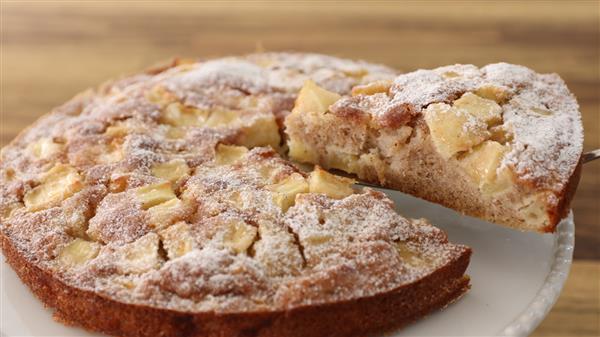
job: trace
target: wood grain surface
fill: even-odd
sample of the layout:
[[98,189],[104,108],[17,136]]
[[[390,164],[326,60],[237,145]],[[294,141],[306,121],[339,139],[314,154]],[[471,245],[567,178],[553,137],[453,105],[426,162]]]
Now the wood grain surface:
[[[541,72],[556,72],[562,76],[579,100],[585,129],[585,150],[600,148],[600,50],[599,2],[553,2],[541,1],[519,2],[448,1],[410,2],[297,2],[289,3],[250,1],[226,2],[22,1],[2,1],[1,5],[1,95],[0,145],[5,145],[22,129],[40,116],[84,89],[121,75],[138,71],[158,61],[175,56],[206,57],[253,52],[258,49],[272,51],[285,50],[317,52],[384,63],[404,71],[456,63],[472,63],[478,65],[501,61],[522,64]],[[600,160],[585,165],[581,181],[573,206],[576,222],[576,261],[564,292],[554,309],[533,335],[538,336],[600,336],[600,279]]]

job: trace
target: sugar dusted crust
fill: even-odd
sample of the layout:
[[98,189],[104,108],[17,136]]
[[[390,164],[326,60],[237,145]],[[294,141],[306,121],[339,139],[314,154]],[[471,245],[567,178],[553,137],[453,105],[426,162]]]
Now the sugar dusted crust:
[[2,150],[0,208],[2,249],[8,261],[20,277],[44,303],[56,309],[58,320],[113,335],[132,336],[333,336],[360,335],[397,328],[457,299],[469,288],[469,279],[464,274],[470,255],[470,248],[449,243],[445,233],[422,220],[404,218],[395,212],[391,201],[379,192],[367,189],[353,192],[348,181],[318,170],[306,175],[279,155],[284,150],[280,127],[305,79],[311,79],[327,89],[346,95],[358,84],[393,78],[394,72],[385,67],[317,55],[274,53],[196,62],[182,61],[106,84],[97,90],[84,93],[39,120]]
[[322,114],[297,110],[286,119],[286,132],[290,137],[291,158],[357,174],[359,178],[390,187],[439,203],[467,214],[523,230],[551,232],[566,214],[579,179],[583,141],[583,131],[577,101],[557,74],[539,74],[522,66],[500,63],[478,68],[471,65],[455,65],[404,74],[382,84],[360,85],[354,88],[352,97],[343,97],[336,101]]

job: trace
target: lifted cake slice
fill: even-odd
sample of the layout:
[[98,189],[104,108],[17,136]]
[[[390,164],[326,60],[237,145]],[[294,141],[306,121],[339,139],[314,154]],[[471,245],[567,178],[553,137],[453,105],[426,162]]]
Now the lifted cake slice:
[[290,156],[293,160],[341,170],[356,175],[363,180],[399,190],[449,207],[469,215],[522,230],[551,232],[569,209],[569,203],[578,182],[582,150],[583,132],[577,102],[557,74],[538,74],[522,66],[500,63],[478,68],[471,65],[457,65],[428,70],[421,70],[398,76],[393,83],[383,82],[356,86],[352,91],[352,96],[335,99],[335,95],[308,81],[300,92],[294,109],[285,122]]

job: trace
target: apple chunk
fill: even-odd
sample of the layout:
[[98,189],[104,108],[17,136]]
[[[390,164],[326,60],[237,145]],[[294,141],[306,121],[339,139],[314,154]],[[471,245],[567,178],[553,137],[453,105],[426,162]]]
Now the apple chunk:
[[142,205],[142,209],[148,209],[154,206],[161,204],[170,200],[176,198],[176,196],[173,191],[169,182],[164,182],[166,183],[162,183],[144,186],[140,188],[135,192],[137,196]]
[[65,266],[72,267],[76,266],[81,265],[97,256],[100,250],[100,244],[92,242],[77,238],[64,247],[60,253],[58,257],[59,263]]
[[447,104],[441,103],[436,103],[428,106],[424,113],[426,122],[430,132],[432,141],[438,153],[443,157],[447,159],[459,152],[466,151],[482,142],[489,137],[486,123],[462,109],[456,109]]
[[273,198],[274,198],[275,203],[280,206],[280,207],[284,212],[294,205],[296,195],[300,193],[307,193],[309,190],[309,186],[305,178],[301,174],[297,173],[294,173],[289,176],[276,184],[270,185],[266,188],[276,193]]
[[309,181],[309,189],[311,193],[321,193],[326,195],[331,198],[338,199],[344,198],[354,193],[352,186],[354,184],[354,180],[347,178],[334,175],[324,170],[317,166],[314,171],[310,174]]
[[496,101],[480,97],[480,96],[470,93],[466,93],[452,104],[454,108],[463,109],[480,120],[485,121],[489,126],[494,125],[502,121],[501,108]]
[[219,165],[227,165],[232,164],[238,161],[244,157],[248,151],[247,147],[241,146],[229,145],[219,144],[216,149],[215,158],[215,162]]
[[466,172],[484,193],[494,193],[502,191],[510,186],[510,178],[507,168],[499,170],[503,157],[508,151],[508,146],[503,145],[495,141],[486,141],[479,145],[459,159],[460,164]]
[[293,111],[302,113],[311,112],[323,113],[327,111],[330,105],[339,100],[341,96],[337,93],[331,92],[316,85],[313,81],[307,80],[300,91],[294,106]]
[[252,244],[257,236],[257,228],[240,221],[233,221],[227,225],[226,231],[223,237],[223,244],[227,247],[231,248],[237,253],[245,253]]
[[42,176],[40,185],[39,185],[25,194],[24,201],[27,210],[32,211],[36,211],[55,206],[72,195],[79,191],[83,188],[83,179],[74,167],[64,164],[57,164]]

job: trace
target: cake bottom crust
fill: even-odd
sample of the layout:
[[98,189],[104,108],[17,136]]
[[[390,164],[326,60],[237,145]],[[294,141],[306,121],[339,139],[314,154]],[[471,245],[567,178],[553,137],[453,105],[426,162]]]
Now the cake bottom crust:
[[67,286],[47,271],[35,265],[24,256],[3,232],[0,236],[4,256],[20,278],[45,305],[54,309],[55,319],[69,325],[81,326],[87,329],[112,335],[125,336],[269,336],[356,336],[396,329],[447,305],[461,297],[469,288],[469,277],[464,275],[470,259],[470,251],[466,251],[455,261],[442,267],[420,280],[385,293],[359,299],[321,305],[299,307],[286,311],[221,314],[208,312],[198,313],[189,313],[119,302],[90,291]]

